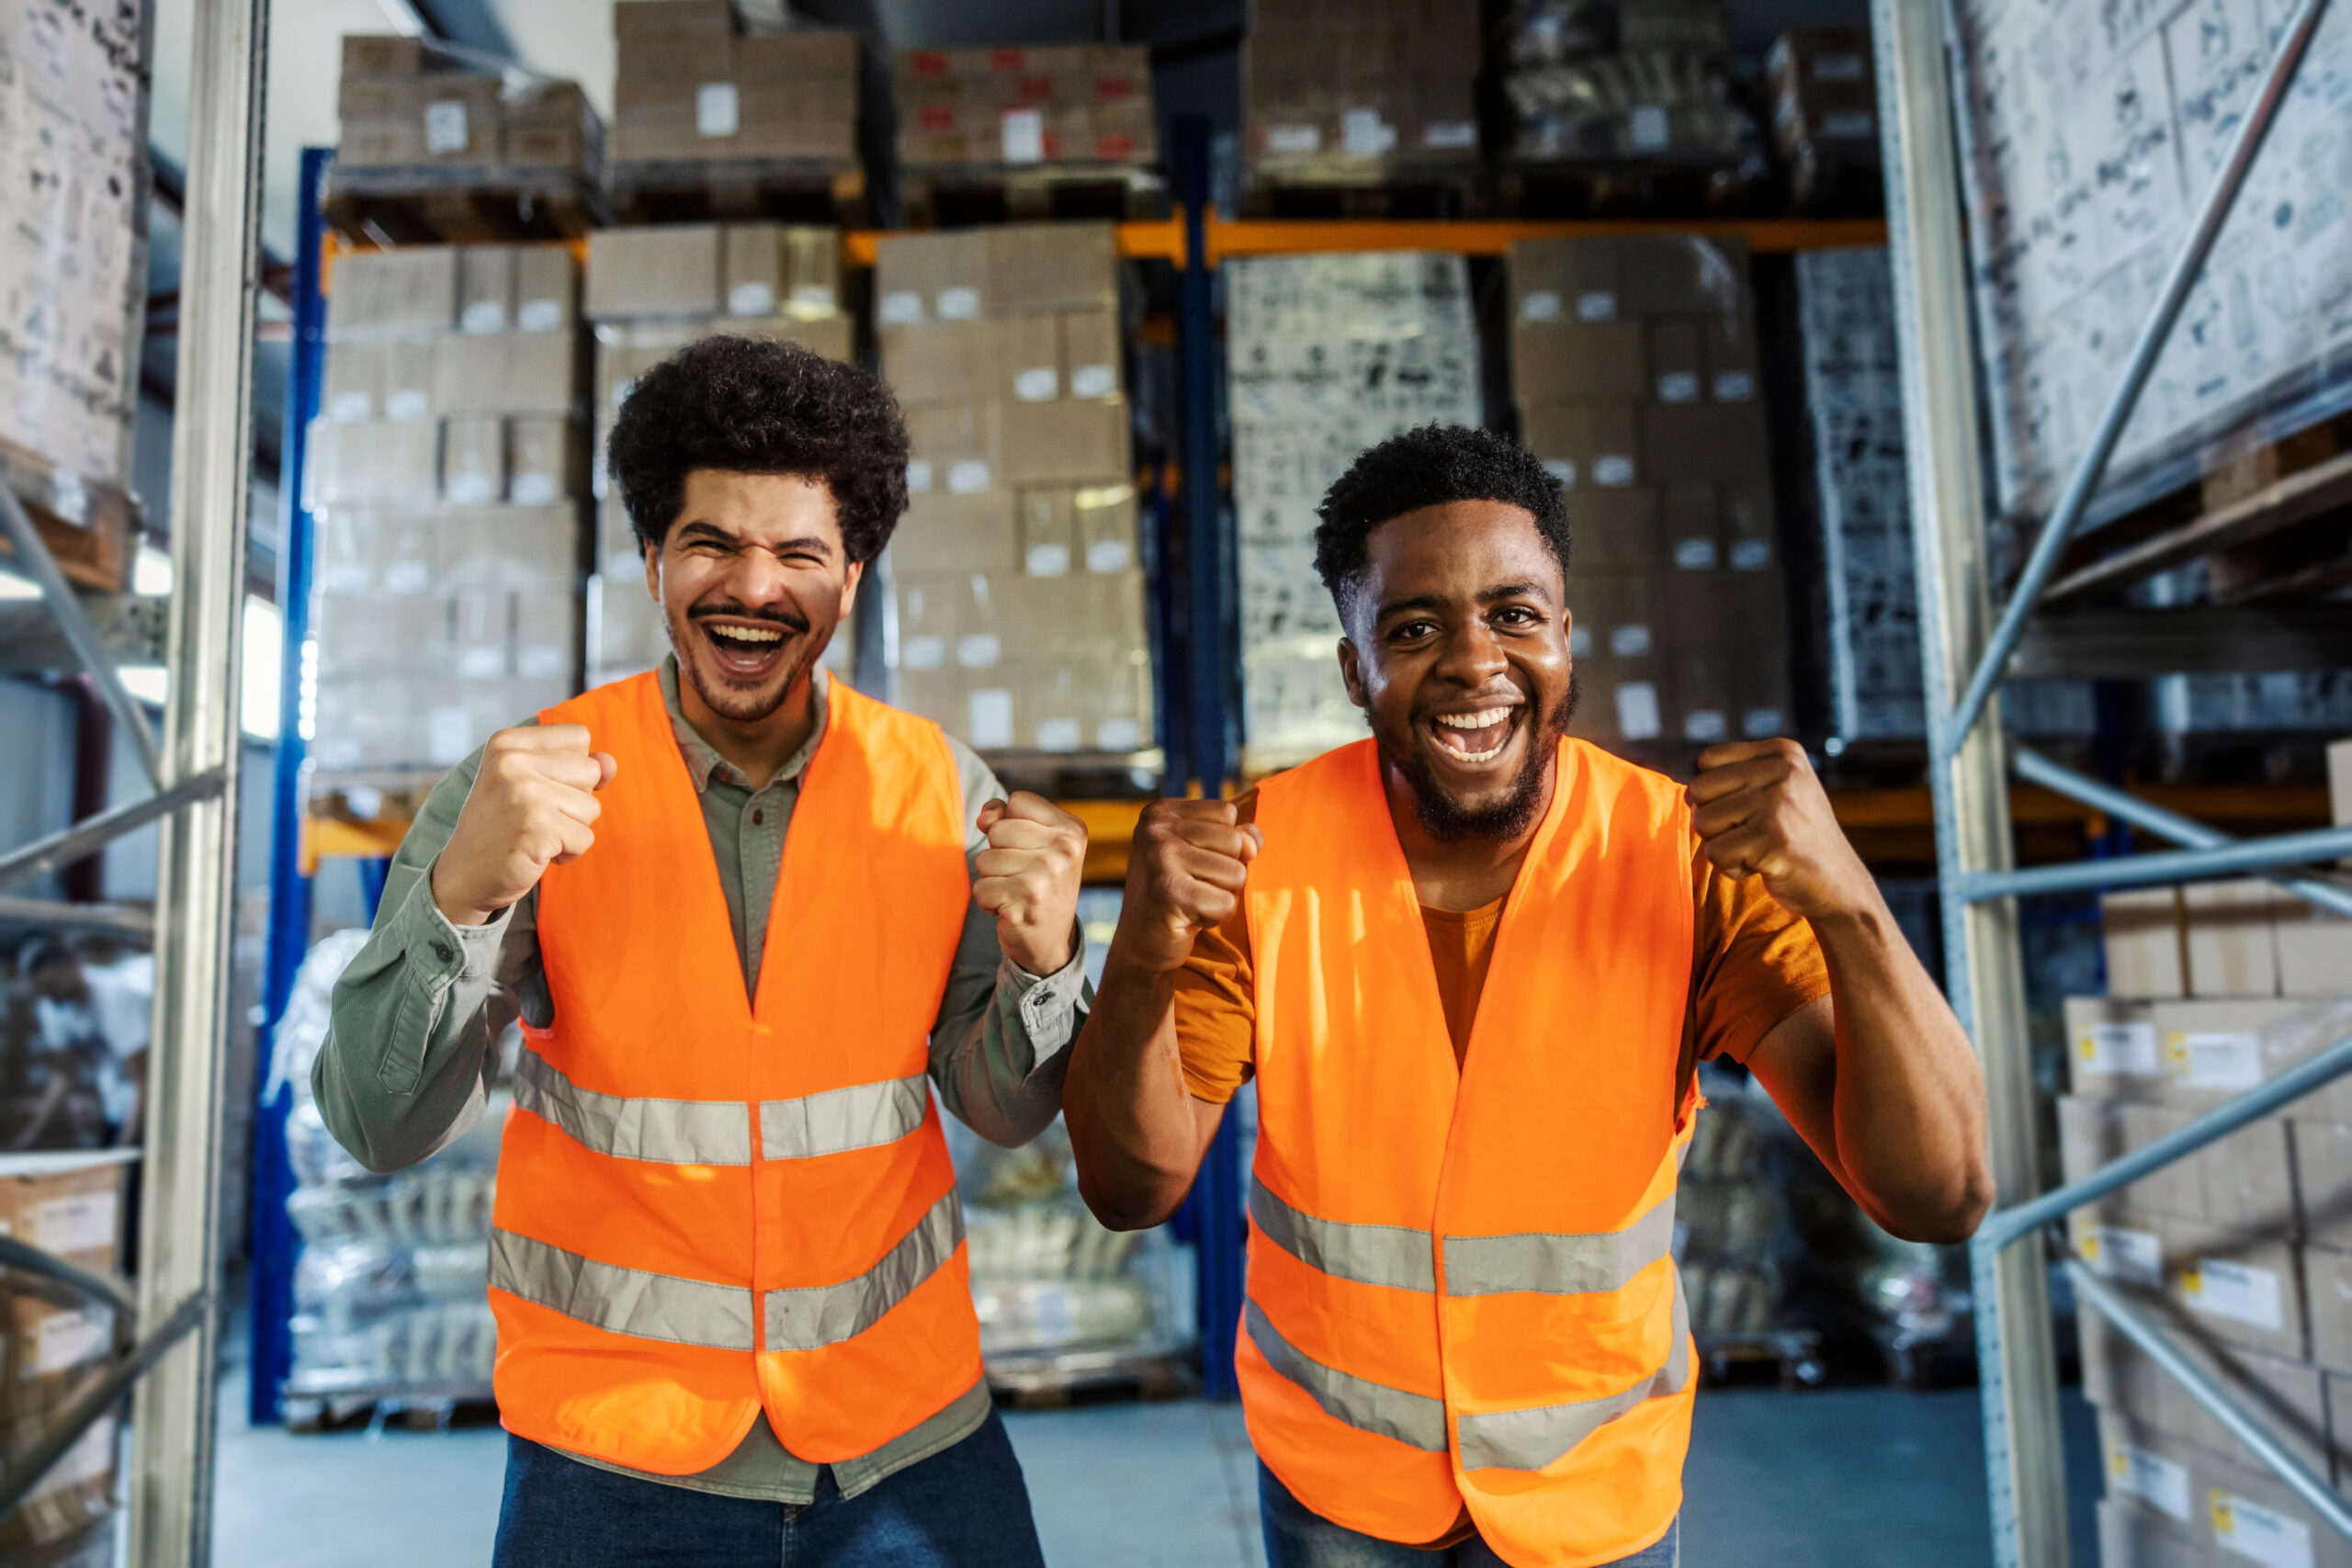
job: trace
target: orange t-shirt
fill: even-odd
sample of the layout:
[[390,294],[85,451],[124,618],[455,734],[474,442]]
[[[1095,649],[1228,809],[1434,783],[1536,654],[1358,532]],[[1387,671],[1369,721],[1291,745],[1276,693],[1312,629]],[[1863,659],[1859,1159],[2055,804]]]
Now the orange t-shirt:
[[[1693,840],[1691,866],[1695,946],[1678,1081],[1678,1104],[1700,1060],[1721,1056],[1742,1063],[1772,1028],[1829,989],[1826,964],[1809,925],[1780,906],[1758,879],[1736,880],[1722,874]],[[1193,954],[1176,976],[1173,1006],[1182,1066],[1191,1093],[1202,1100],[1224,1104],[1252,1074],[1255,1022],[1254,980],[1244,905],[1221,926],[1196,938]],[[1458,1066],[1464,1059],[1473,1020],[1486,981],[1503,901],[1464,913],[1422,908],[1442,1002]]]

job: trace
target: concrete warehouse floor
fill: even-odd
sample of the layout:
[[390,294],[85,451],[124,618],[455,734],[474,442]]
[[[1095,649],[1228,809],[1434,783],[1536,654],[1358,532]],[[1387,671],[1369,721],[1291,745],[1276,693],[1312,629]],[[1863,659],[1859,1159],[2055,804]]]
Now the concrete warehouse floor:
[[[1975,1390],[1921,1394],[1886,1387],[1792,1393],[1764,1388],[1702,1391],[1687,1481],[1682,1553],[1686,1568],[1972,1568],[1990,1562]],[[242,1370],[223,1380],[214,1560],[241,1568],[394,1568],[487,1563],[504,1464],[503,1433],[489,1427],[442,1433],[298,1435],[245,1425]],[[1225,1568],[1260,1564],[1253,1464],[1238,1410],[1190,1401],[1007,1414],[1052,1568]],[[2075,1495],[2075,1562],[2098,1562],[2088,1507],[2098,1487],[2096,1440],[2087,1406],[2066,1391],[2069,1472]]]

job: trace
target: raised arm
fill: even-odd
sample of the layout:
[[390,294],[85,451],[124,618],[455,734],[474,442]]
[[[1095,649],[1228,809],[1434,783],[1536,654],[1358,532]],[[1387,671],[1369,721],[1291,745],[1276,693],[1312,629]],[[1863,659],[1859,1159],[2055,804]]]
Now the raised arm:
[[1161,800],[1145,807],[1131,847],[1125,902],[1093,1006],[1073,1048],[1063,1102],[1082,1197],[1100,1221],[1114,1230],[1142,1229],[1164,1222],[1183,1201],[1225,1109],[1193,1097],[1183,1077],[1173,1009],[1176,973],[1192,953],[1194,939],[1232,915],[1246,883],[1247,866],[1263,840],[1258,827],[1239,824],[1231,802]]
[[1953,1244],[1969,1236],[1992,1201],[1983,1081],[1973,1047],[1939,990],[1913,953],[1872,878],[1846,839],[1802,749],[1787,740],[1715,746],[1702,754],[1689,796],[1704,852],[1725,875],[1758,875],[1784,908],[1807,920],[1824,954],[1832,991],[1785,1020],[1758,1043],[1747,1064],[1819,1157],[1876,1224],[1903,1239]]

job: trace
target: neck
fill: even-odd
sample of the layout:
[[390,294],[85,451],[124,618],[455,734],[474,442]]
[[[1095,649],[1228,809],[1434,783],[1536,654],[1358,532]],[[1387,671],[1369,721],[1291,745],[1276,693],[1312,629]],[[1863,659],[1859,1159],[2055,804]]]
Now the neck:
[[808,739],[814,726],[813,671],[804,671],[790,686],[783,702],[764,717],[748,722],[728,719],[704,702],[695,684],[682,671],[678,684],[681,709],[690,726],[718,755],[741,772],[755,790],[765,786]]
[[1529,848],[1546,817],[1555,785],[1556,762],[1546,760],[1540,805],[1528,829],[1510,839],[1475,835],[1455,839],[1440,839],[1426,829],[1415,808],[1413,787],[1402,773],[1383,757],[1381,766],[1389,813],[1415,885],[1417,900],[1429,908],[1459,912],[1483,908],[1508,894]]

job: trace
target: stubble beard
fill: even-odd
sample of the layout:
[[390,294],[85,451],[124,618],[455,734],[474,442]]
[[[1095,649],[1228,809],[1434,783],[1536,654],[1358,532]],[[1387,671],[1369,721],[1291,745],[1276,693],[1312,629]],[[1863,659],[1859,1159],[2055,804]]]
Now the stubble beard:
[[1467,806],[1441,786],[1417,732],[1413,743],[1399,747],[1377,728],[1374,734],[1383,759],[1404,777],[1410,789],[1415,817],[1424,830],[1442,843],[1482,838],[1509,843],[1530,829],[1546,803],[1547,771],[1573,717],[1580,697],[1580,685],[1573,671],[1566,695],[1535,724],[1527,755],[1505,796],[1482,806]]

